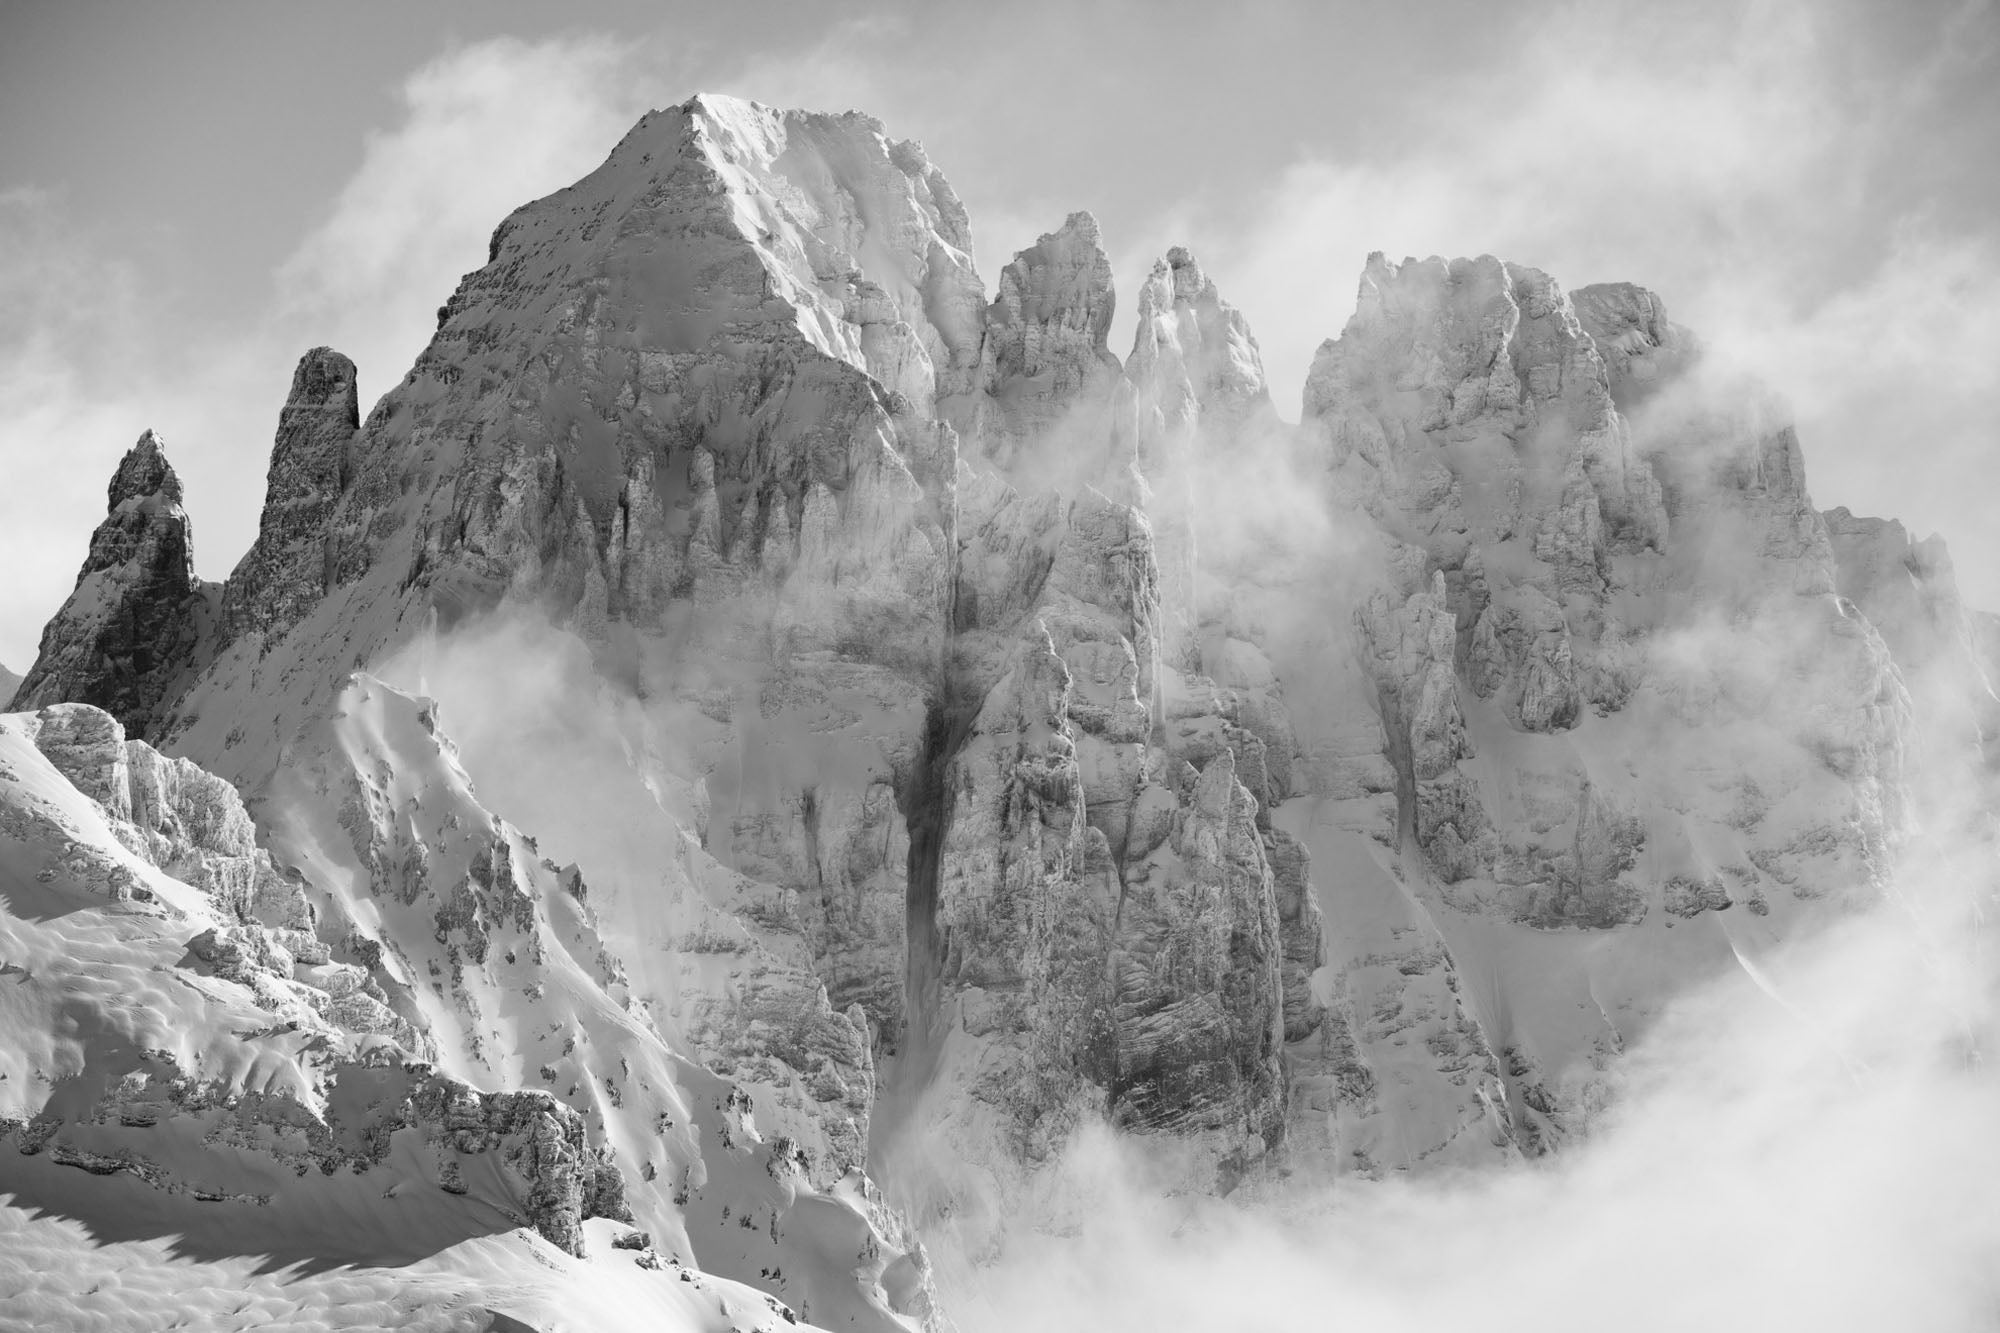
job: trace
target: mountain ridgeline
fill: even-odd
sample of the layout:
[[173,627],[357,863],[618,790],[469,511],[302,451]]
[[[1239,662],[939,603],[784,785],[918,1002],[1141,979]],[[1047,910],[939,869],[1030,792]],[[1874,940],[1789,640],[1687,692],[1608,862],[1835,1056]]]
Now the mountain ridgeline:
[[[1557,1149],[1601,1100],[1611,1060],[1680,989],[1881,890],[1938,774],[1984,757],[1999,728],[1986,619],[1961,605],[1942,543],[1810,501],[1800,443],[1774,399],[1731,376],[1639,286],[1580,287],[1495,259],[1366,260],[1354,316],[1315,356],[1296,426],[1273,410],[1255,337],[1193,255],[1175,248],[1141,282],[1130,354],[1110,351],[1115,283],[1093,217],[1077,212],[1006,265],[988,298],[964,207],[923,150],[862,115],[810,115],[705,95],[642,119],[594,173],[506,218],[406,377],[361,418],[353,362],[327,347],[304,355],[281,413],[258,538],[220,588],[195,580],[179,483],[150,431],[121,464],[83,572],[13,701],[58,769],[177,765],[242,797],[246,890],[216,909],[220,953],[268,1005],[303,967],[332,1002],[300,998],[341,1060],[298,1065],[289,1123],[334,1126],[358,1102],[464,1107],[546,1237],[575,1252],[589,1216],[633,1218],[700,1268],[882,1328],[933,1317],[914,1223],[994,1238],[1085,1124],[1144,1136],[1198,1189],[1507,1161]],[[878,1287],[796,1251],[809,1200],[844,1201]],[[205,863],[124,781],[124,821],[155,833],[161,873]],[[55,1099],[0,1109],[46,1143],[84,1132]],[[154,1074],[207,1086],[246,1075],[191,1048]],[[758,1224],[714,1241],[704,1208]],[[47,737],[94,734],[89,765]],[[505,682],[541,672],[562,683],[539,695]],[[438,1137],[441,1109],[395,1122]]]

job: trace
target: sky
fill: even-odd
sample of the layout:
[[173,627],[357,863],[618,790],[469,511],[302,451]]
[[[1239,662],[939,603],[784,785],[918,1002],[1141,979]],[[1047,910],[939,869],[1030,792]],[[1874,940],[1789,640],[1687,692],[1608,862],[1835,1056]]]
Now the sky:
[[[864,109],[925,146],[966,202],[989,289],[1006,259],[1079,207],[1096,213],[1124,293],[1171,244],[1188,244],[1258,335],[1280,411],[1294,416],[1314,349],[1346,322],[1366,255],[1491,254],[1547,270],[1567,287],[1620,279],[1650,286],[1713,349],[1784,393],[1798,418],[1814,498],[1945,534],[1971,601],[2000,609],[2000,534],[1986,493],[2000,426],[2000,11],[1986,0],[1760,0],[1618,6],[1578,3],[903,3],[359,3],[338,11],[287,5],[0,0],[0,591],[0,663],[26,670],[42,625],[70,590],[118,457],[148,427],[158,430],[185,484],[200,574],[222,579],[253,538],[276,416],[300,353],[330,343],[357,360],[365,405],[400,380],[502,216],[592,169],[640,114],[705,90],[824,110]],[[1130,344],[1130,301],[1112,335],[1116,352]]]

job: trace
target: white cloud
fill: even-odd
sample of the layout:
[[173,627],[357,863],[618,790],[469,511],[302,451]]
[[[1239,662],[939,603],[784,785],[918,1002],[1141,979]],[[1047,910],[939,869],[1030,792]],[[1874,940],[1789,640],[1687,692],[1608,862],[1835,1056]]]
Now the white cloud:
[[454,50],[418,68],[403,85],[401,118],[394,127],[369,134],[360,167],[336,195],[326,218],[277,270],[277,321],[300,352],[314,343],[331,344],[355,359],[369,400],[398,381],[430,338],[438,309],[464,274],[483,265],[491,231],[515,208],[569,184],[594,169],[659,92],[660,83],[634,46],[598,36],[576,36],[531,43],[505,37]]
[[970,1333],[1016,1328],[1159,1329],[1365,1328],[1374,1333],[1464,1328],[1496,1333],[1593,1333],[1597,1330],[1969,1330],[1989,1327],[2000,1302],[2000,1216],[1989,1187],[2000,1168],[2000,1080],[1977,1052],[1996,1035],[1993,982],[1961,893],[1936,930],[1889,906],[1761,963],[1770,992],[1741,972],[1681,1001],[1621,1066],[1621,1097],[1586,1143],[1543,1165],[1444,1180],[1355,1183],[1261,1199],[1248,1208],[1148,1194],[1143,1147],[1098,1138],[1083,1145],[1067,1164],[1085,1225],[1073,1235],[1016,1237],[1001,1262],[978,1269],[941,1255],[954,1317]]

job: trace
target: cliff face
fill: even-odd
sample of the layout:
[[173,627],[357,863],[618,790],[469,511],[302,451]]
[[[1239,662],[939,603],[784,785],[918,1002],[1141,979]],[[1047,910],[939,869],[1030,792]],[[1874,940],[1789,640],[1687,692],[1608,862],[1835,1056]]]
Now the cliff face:
[[323,346],[307,353],[299,363],[284,407],[272,454],[258,536],[225,585],[221,611],[222,633],[229,642],[254,633],[263,644],[279,637],[312,609],[331,587],[333,552],[328,521],[352,478],[348,450],[359,427],[356,367],[347,357]]
[[[813,116],[706,96],[642,120],[595,173],[504,220],[409,375],[360,421],[352,363],[328,348],[306,354],[282,411],[259,538],[218,595],[191,582],[177,486],[149,437],[122,468],[77,596],[51,626],[20,706],[103,693],[172,755],[182,790],[242,789],[267,851],[230,834],[232,923],[196,953],[251,978],[339,967],[351,1023],[436,1069],[409,1104],[506,1124],[483,1139],[581,1183],[601,1147],[639,1221],[750,1282],[780,1251],[706,1246],[692,1223],[749,1188],[778,1228],[875,1170],[919,1217],[993,1233],[1086,1122],[1152,1137],[1198,1187],[1505,1159],[1555,1146],[1597,1100],[1605,1066],[1679,987],[1877,887],[1909,826],[1914,748],[1991,740],[1990,628],[1960,605],[1941,549],[1809,500],[1800,443],[1772,403],[1720,377],[1654,294],[1625,284],[1577,290],[1501,260],[1367,261],[1353,318],[1316,358],[1297,427],[1277,418],[1250,327],[1186,250],[1171,250],[1140,286],[1130,357],[1108,350],[1115,287],[1094,219],[1079,212],[1013,259],[987,300],[958,198],[921,151],[862,116]],[[904,1263],[891,1305],[822,1284],[814,1298],[872,1321],[927,1311],[920,1255],[878,1207],[825,1243],[869,1240],[877,1274]],[[355,667],[438,691],[474,737],[461,763],[433,708]],[[40,723],[44,752],[91,751],[88,711]],[[77,787],[117,807],[116,756],[75,767]],[[518,714],[495,683],[548,673],[561,685]]]

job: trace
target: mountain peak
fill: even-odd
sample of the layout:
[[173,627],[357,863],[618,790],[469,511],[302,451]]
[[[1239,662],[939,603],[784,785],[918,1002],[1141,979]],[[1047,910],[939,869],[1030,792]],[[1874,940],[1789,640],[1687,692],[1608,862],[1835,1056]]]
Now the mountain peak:
[[1664,301],[1650,290],[1632,283],[1606,283],[1580,287],[1569,293],[1579,321],[1592,338],[1605,362],[1613,397],[1622,409],[1643,398],[1692,362],[1699,352],[1699,344],[1689,332],[1669,319]]
[[1141,399],[1165,393],[1182,407],[1162,403],[1169,416],[1184,411],[1241,420],[1270,402],[1259,345],[1242,313],[1224,298],[1188,247],[1175,245],[1154,266],[1138,295],[1138,328],[1126,371],[1141,388]]
[[[1002,269],[995,297],[985,311],[979,380],[981,390],[965,423],[968,434],[980,438],[987,456],[1011,476],[1055,477],[1064,462],[1087,457],[1086,470],[1102,452],[1075,435],[1096,432],[1099,414],[1109,403],[1121,364],[1106,345],[1117,302],[1111,266],[1101,244],[1097,221],[1089,212],[1071,212],[1061,226],[1021,251]],[[1035,440],[1049,446],[1022,453],[1023,446]]]
[[177,475],[166,457],[162,442],[153,430],[147,429],[122,459],[109,483],[107,511],[114,511],[129,500],[159,496],[176,505],[183,499],[183,490]]
[[296,369],[284,411],[311,410],[327,412],[337,419],[344,419],[347,429],[357,429],[359,424],[357,378],[357,369],[352,360],[331,347],[321,346],[309,350],[301,359]]
[[88,703],[111,713],[134,735],[145,734],[195,667],[212,591],[195,580],[189,523],[181,504],[182,488],[156,433],[148,429],[122,458],[108,486],[107,516],[95,531],[72,595],[45,628],[36,661],[18,686],[14,705],[22,710],[66,702]]

